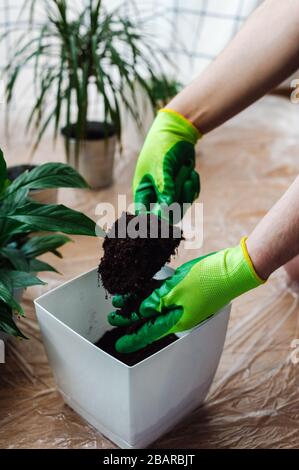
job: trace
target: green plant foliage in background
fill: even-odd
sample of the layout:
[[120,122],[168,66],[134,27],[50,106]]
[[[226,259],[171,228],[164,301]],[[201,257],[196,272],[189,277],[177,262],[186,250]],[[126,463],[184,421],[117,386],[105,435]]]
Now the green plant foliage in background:
[[170,99],[177,95],[181,90],[183,86],[180,82],[174,79],[166,79],[166,77],[160,77],[162,78],[157,77],[154,81],[149,81],[149,86],[151,90],[151,93],[153,97],[155,102],[158,106],[160,108],[166,105]]
[[[76,123],[76,142],[84,138],[90,102],[88,89],[92,85],[96,87],[104,120],[113,124],[119,137],[121,133],[121,104],[125,107],[137,123],[141,126],[141,117],[128,95],[135,97],[136,85],[140,85],[148,97],[154,109],[158,106],[155,88],[168,90],[169,86],[161,66],[161,60],[168,61],[167,57],[158,53],[154,43],[154,38],[144,32],[137,14],[135,19],[129,19],[123,12],[123,8],[119,7],[111,11],[107,11],[100,0],[84,0],[77,2],[70,0],[26,0],[23,8],[29,8],[31,13],[28,28],[21,32],[11,54],[11,59],[3,71],[6,84],[6,99],[8,106],[12,99],[18,79],[25,66],[32,65],[34,72],[34,86],[36,98],[28,119],[27,127],[36,130],[35,149],[49,125],[54,123],[54,133],[56,137],[61,125],[69,127],[71,123]],[[11,30],[4,35],[3,39],[12,32],[17,33]],[[69,146],[67,141],[67,154],[69,156]],[[74,107],[76,111],[73,118]]]
[[40,204],[30,199],[29,190],[61,187],[86,188],[86,184],[82,177],[70,166],[60,163],[48,163],[41,165],[30,171],[26,171],[12,182],[7,179],[6,162],[0,149],[0,331],[16,336],[24,336],[14,321],[14,314],[25,315],[21,306],[16,300],[15,295],[16,289],[26,288],[33,285],[44,284],[36,275],[37,272],[46,271],[56,271],[55,268],[36,258],[46,252],[50,252],[57,256],[61,256],[58,249],[71,239],[65,235],[60,233],[46,235],[40,235],[32,233],[42,230],[72,234],[95,236],[95,223],[85,215],[63,205],[47,204]]

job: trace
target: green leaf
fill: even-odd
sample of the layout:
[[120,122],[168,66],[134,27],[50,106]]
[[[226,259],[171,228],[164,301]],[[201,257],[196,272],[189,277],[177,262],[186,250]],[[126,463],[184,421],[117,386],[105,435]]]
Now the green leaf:
[[29,264],[24,253],[20,249],[4,247],[0,249],[0,254],[9,260],[13,267],[17,270],[29,272]]
[[71,240],[70,238],[64,235],[59,234],[55,235],[37,236],[31,238],[23,245],[21,249],[26,257],[34,258],[43,254],[47,252],[52,252],[63,245]]
[[28,339],[21,331],[17,326],[15,322],[14,322],[12,309],[7,306],[4,302],[0,301],[0,331],[12,336],[21,337],[25,339]]
[[13,270],[4,269],[0,269],[0,274],[1,282],[5,285],[12,285],[13,289],[24,288],[35,285],[43,285],[47,284],[32,274],[25,272]]
[[12,294],[13,286],[11,282],[9,287],[1,281],[0,282],[0,300],[1,300],[9,306],[12,310],[16,312],[20,315],[24,315],[23,309],[22,308],[19,303],[15,301]]
[[[80,212],[70,209],[63,205],[45,205],[33,202],[29,202],[20,208],[18,208],[14,214],[8,215],[8,219],[20,222],[31,228],[31,230],[45,230],[54,232],[59,231],[64,233],[71,234],[95,236],[95,222]],[[0,213],[0,218],[2,217]]]
[[76,39],[74,34],[71,34],[69,38],[70,55],[72,68],[72,73],[74,80],[75,88],[77,96],[77,101],[80,102],[81,94],[81,90],[78,73],[78,63],[77,58],[78,60],[77,54]]
[[26,171],[13,181],[13,182],[7,189],[5,194],[9,195],[18,190],[23,189],[35,189],[56,188],[63,187],[84,188],[88,187],[87,183],[84,180],[78,173],[78,172],[68,165],[61,163],[46,163],[39,166],[30,171]]
[[[66,127],[69,128],[71,124],[71,111],[72,95],[71,80],[69,80],[69,83],[66,92],[66,97],[65,95],[66,103]],[[66,159],[69,163],[70,159],[70,139],[68,135],[67,134],[65,141],[65,147]]]
[[29,261],[29,268],[30,272],[41,272],[46,271],[59,273],[56,269],[47,263],[37,259],[33,259]]
[[14,212],[16,208],[22,205],[26,202],[26,200],[29,190],[26,188],[19,188],[18,190],[10,194],[9,193],[4,191],[2,194],[3,199],[2,200],[2,204],[1,211],[7,214],[12,213]]
[[2,150],[0,148],[0,195],[3,190],[7,180],[7,169],[5,160],[3,154]]
[[37,98],[33,107],[27,120],[26,127],[26,131],[30,131],[29,130],[34,119],[34,131],[38,130],[41,124],[42,119],[42,115],[41,110],[45,105],[45,101],[47,94],[51,91],[52,86],[56,84],[57,74],[53,73],[53,67],[46,69],[45,77],[39,78],[41,81],[41,85],[38,94]]
[[61,112],[61,108],[63,95],[62,90],[63,76],[64,68],[65,56],[65,52],[63,47],[61,47],[61,52],[60,50],[61,58],[60,69],[58,79],[56,95],[55,119],[55,125],[54,138],[56,139],[58,134]]
[[1,211],[0,214],[0,245],[5,245],[9,243],[12,239],[14,235],[21,234],[25,234],[30,232],[31,231],[31,227],[16,220],[9,219],[5,213],[4,215]]
[[61,259],[63,258],[62,254],[57,250],[52,250],[52,253],[56,256]]

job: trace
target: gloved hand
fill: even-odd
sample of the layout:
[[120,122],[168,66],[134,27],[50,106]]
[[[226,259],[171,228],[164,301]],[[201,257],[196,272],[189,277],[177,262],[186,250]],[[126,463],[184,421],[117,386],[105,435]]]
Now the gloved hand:
[[147,136],[137,162],[133,183],[134,200],[136,207],[136,212],[138,213],[138,203],[142,203],[150,211],[150,204],[156,203],[153,212],[159,213],[159,207],[162,205],[168,206],[174,202],[178,202],[181,206],[184,203],[192,203],[199,193],[200,187],[198,174],[194,171],[195,161],[195,151],[194,147],[200,135],[199,131],[184,117],[178,113],[169,109],[162,109],[158,114]]
[[[131,318],[125,320],[126,324],[133,324],[142,318],[149,320],[135,332],[121,337],[116,343],[117,352],[132,352],[142,348],[166,335],[184,331],[194,327],[218,311],[236,297],[247,291],[256,287],[264,282],[255,271],[248,253],[246,245],[246,238],[243,238],[239,245],[189,261],[177,269],[172,277],[167,280],[146,299],[142,303],[138,312],[132,312]],[[124,319],[116,311],[109,314],[108,321],[115,326],[124,326]],[[124,300],[118,295],[114,302],[114,306],[119,306]]]

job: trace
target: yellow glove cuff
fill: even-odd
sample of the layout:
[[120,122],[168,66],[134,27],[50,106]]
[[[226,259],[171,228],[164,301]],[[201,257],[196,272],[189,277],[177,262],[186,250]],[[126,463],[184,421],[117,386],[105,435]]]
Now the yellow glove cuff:
[[184,116],[178,112],[174,110],[167,108],[163,108],[157,113],[167,113],[175,116],[186,123],[190,126],[191,126],[196,135],[196,140],[200,139],[202,136],[202,135],[195,125],[188,119]]
[[256,271],[253,264],[247,249],[246,242],[246,241],[248,237],[246,236],[241,239],[240,243],[245,260],[246,260],[249,267],[255,278],[261,283],[265,283],[266,281],[259,276]]

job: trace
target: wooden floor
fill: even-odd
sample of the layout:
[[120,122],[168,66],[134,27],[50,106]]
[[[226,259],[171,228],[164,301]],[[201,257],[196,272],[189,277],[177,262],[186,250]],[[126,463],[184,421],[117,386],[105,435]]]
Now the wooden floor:
[[[298,297],[286,288],[283,271],[278,271],[268,283],[234,302],[224,352],[210,394],[203,405],[153,446],[167,448],[190,448],[299,447],[299,427],[298,366],[289,361],[292,339],[299,338],[298,323]],[[198,147],[197,168],[201,175],[202,189],[200,198],[204,206],[204,244],[200,250],[180,250],[173,266],[204,253],[236,244],[242,236],[248,234],[258,221],[283,193],[299,172],[299,107],[282,97],[268,96],[227,124],[204,138]],[[97,265],[102,253],[102,240],[83,237],[73,237],[75,242],[64,247],[62,261],[48,254],[44,259],[55,264],[61,275],[46,274],[41,277],[49,284],[28,289],[23,299],[27,318],[20,323],[30,341],[11,341],[8,348],[6,365],[0,367],[0,448],[110,448],[114,446],[65,405],[55,389],[55,384],[45,355],[32,305],[33,298],[86,270]],[[131,198],[130,184],[136,158],[132,152],[127,152],[117,161],[114,184],[111,188],[98,192],[78,190],[59,190],[59,201],[84,212],[96,220],[95,206],[104,201],[116,203],[118,193],[127,194]],[[7,145],[2,135],[2,147],[10,164],[28,160],[28,138],[24,139],[21,128]],[[48,138],[34,157],[34,161],[64,160],[60,144],[54,150]]]

